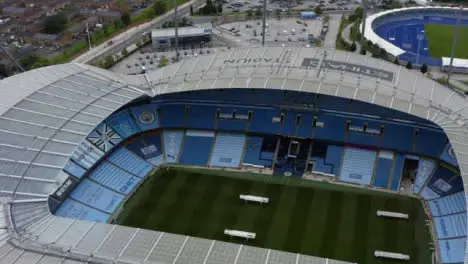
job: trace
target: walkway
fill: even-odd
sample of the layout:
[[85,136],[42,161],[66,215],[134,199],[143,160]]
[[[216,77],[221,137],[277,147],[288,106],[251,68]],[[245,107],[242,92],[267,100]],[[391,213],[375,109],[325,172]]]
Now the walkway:
[[336,45],[336,39],[339,32],[339,27],[342,15],[343,14],[330,14],[329,25],[328,32],[326,33],[323,45],[323,48],[328,49],[335,49]]

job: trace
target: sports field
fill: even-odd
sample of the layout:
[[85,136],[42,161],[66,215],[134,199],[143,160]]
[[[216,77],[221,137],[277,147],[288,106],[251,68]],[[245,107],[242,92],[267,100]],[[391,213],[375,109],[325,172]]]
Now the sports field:
[[[430,238],[425,225],[425,216],[420,202],[414,199],[356,188],[285,177],[278,177],[213,170],[193,170],[178,168],[162,170],[151,176],[147,180],[128,201],[117,220],[118,224],[219,240],[243,243],[250,245],[361,263],[402,263],[375,259],[372,252],[376,249],[410,254],[412,260],[404,263],[432,263],[428,246]],[[258,236],[254,241],[231,240],[222,233],[226,228],[255,232]],[[375,213],[378,208],[403,212],[410,214],[410,221],[378,218]],[[239,200],[239,194],[249,194],[270,197],[269,205],[247,204]]]
[[[425,27],[426,38],[428,42],[429,52],[431,56],[435,58],[446,57],[450,57],[454,34],[455,34],[455,26],[442,25],[432,24],[426,24]],[[468,57],[468,27],[464,26],[460,26],[458,39],[457,46],[455,50],[455,57],[467,59]]]

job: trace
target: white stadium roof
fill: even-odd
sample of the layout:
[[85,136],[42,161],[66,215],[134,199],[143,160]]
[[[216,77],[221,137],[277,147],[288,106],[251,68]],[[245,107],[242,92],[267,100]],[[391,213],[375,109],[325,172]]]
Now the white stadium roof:
[[421,6],[417,7],[409,7],[405,8],[395,9],[388,10],[371,15],[366,18],[365,32],[364,36],[373,43],[377,44],[384,49],[389,53],[396,57],[406,52],[406,51],[402,49],[381,37],[374,32],[373,27],[373,23],[378,19],[385,16],[389,15],[393,15],[399,12],[411,11],[415,11],[420,10],[420,11],[431,10],[460,10],[460,8],[445,6]]
[[[271,47],[267,48],[233,49],[218,50],[216,54],[198,56],[163,68],[146,75],[124,76],[86,65],[70,64],[52,66],[17,75],[0,81],[0,213],[0,263],[81,263],[85,262],[118,263],[154,263],[161,261],[176,263],[228,263],[225,258],[237,259],[237,263],[320,263],[306,256],[166,233],[57,217],[50,214],[46,198],[66,179],[61,171],[76,148],[92,129],[117,109],[143,94],[154,95],[173,92],[219,88],[270,88],[311,92],[336,96],[368,102],[409,113],[435,122],[445,130],[456,154],[463,178],[468,178],[468,102],[465,97],[415,72],[384,61],[357,54],[311,48]],[[343,262],[329,260],[330,264]]]

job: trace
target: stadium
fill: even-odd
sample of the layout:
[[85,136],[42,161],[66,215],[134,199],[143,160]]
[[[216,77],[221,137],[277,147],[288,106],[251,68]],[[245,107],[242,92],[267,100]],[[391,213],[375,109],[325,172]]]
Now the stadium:
[[394,10],[390,10],[374,14],[367,18],[365,35],[367,39],[385,49],[392,57],[397,58],[402,61],[410,62],[416,65],[421,65],[425,64],[429,66],[443,67],[448,67],[450,64],[451,50],[455,29],[459,18],[460,32],[456,50],[454,55],[456,59],[454,63],[455,67],[466,70],[468,55],[465,48],[468,43],[468,39],[466,39],[468,27],[468,10],[450,7],[412,7]]
[[[466,209],[464,182],[468,170],[467,129],[468,103],[463,96],[438,83],[392,63],[338,50],[328,51],[318,48],[252,47],[248,49],[227,49],[178,62],[144,75],[122,75],[87,65],[72,63],[41,68],[1,80],[0,157],[0,192],[1,196],[0,263],[265,263],[313,263],[317,264],[372,263],[466,263]],[[249,241],[227,237],[222,233],[226,228],[255,232],[257,237]],[[375,249],[409,255],[409,261],[395,261],[374,257]],[[261,195],[270,198],[268,205],[239,202],[239,194]],[[397,211],[408,215],[408,220],[382,218],[376,215],[377,210]]]

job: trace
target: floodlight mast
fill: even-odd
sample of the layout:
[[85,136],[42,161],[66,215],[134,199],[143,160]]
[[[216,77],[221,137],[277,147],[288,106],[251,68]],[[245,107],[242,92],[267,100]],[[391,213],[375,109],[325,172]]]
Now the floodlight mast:
[[450,63],[447,76],[447,82],[449,82],[451,74],[452,74],[453,63],[455,54],[455,51],[457,44],[459,33],[460,21],[462,14],[463,10],[463,6],[460,6],[459,12],[458,13],[454,36],[452,44],[450,59]]
[[363,12],[362,17],[361,36],[360,40],[361,48],[362,50],[362,47],[365,47],[365,33],[366,23],[368,3],[366,2],[369,0],[362,0],[362,8]]
[[266,10],[267,0],[263,0],[263,16],[262,33],[262,46],[265,46],[265,39],[266,23]]
[[179,54],[178,37],[178,12],[177,14],[178,9],[178,5],[177,0],[173,0],[174,10],[174,18],[175,34],[175,44],[176,55],[175,57],[177,62],[179,59]]

